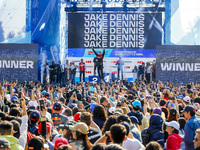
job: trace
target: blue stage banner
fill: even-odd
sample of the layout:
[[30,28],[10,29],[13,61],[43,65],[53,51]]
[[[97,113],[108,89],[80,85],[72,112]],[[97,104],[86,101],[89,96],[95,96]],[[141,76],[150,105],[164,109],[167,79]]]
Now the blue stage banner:
[[2,79],[4,78],[9,81],[12,79],[16,79],[20,82],[29,81],[38,81],[38,45],[36,44],[0,44],[0,80],[4,80]]
[[[123,57],[138,58],[155,58],[156,56],[156,50],[154,49],[105,49],[105,57],[121,57],[119,56]],[[77,49],[68,49],[68,56],[71,57],[93,57],[97,56],[93,53],[92,49],[81,49],[75,48]],[[103,51],[103,49],[94,49],[98,52],[99,51]]]
[[162,46],[157,46],[156,53],[156,79],[159,80],[163,81],[167,81],[169,80],[171,82],[180,84],[181,83],[200,82],[200,60],[199,62],[200,54],[200,46],[177,46],[173,45],[173,46],[164,45]]

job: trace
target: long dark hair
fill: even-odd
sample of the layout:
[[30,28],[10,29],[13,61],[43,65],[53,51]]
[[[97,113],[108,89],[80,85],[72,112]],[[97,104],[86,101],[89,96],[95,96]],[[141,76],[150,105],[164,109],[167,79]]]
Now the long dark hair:
[[109,116],[104,125],[102,129],[102,134],[103,134],[107,131],[109,131],[111,126],[116,123],[117,123],[117,116],[113,115],[112,115],[110,116]]
[[93,119],[98,119],[104,121],[106,121],[107,115],[107,113],[104,107],[100,105],[96,105],[94,108],[93,113]]
[[88,135],[87,134],[83,134],[77,131],[76,132],[76,139],[77,137],[76,142],[76,149],[81,150],[89,150],[90,148],[88,144],[92,144],[88,142],[90,142],[88,138]]

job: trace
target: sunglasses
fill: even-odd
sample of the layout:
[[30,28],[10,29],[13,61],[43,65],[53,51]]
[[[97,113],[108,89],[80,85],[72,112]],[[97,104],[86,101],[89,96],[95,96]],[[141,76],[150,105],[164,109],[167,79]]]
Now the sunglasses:
[[200,139],[195,138],[194,137],[194,141],[198,142],[197,141]]

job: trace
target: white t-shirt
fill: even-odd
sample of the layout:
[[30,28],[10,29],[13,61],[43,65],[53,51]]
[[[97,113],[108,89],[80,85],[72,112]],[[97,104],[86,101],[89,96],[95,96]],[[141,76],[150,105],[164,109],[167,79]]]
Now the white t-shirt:
[[134,150],[132,149],[139,150],[144,150],[145,148],[141,143],[141,142],[136,139],[133,139],[127,138],[127,140],[123,142],[123,147],[127,150]]

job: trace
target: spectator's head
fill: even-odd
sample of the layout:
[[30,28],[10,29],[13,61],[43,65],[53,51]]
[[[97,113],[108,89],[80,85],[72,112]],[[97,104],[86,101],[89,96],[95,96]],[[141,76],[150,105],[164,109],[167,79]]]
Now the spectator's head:
[[68,145],[69,143],[67,139],[63,137],[60,137],[55,140],[54,150],[56,150],[60,147],[58,146],[64,145]]
[[161,116],[162,110],[159,108],[155,108],[153,111],[154,114],[157,114]]
[[156,114],[153,114],[150,118],[150,124],[149,128],[154,127],[155,127],[155,126],[161,130],[162,130],[163,120],[160,115]]
[[124,148],[117,144],[109,144],[111,145],[107,145],[105,150],[126,150]]
[[86,123],[88,127],[89,126],[90,126],[92,119],[92,115],[88,112],[83,112],[81,116],[80,121]]
[[93,119],[97,119],[101,120],[106,121],[107,115],[107,113],[104,107],[100,105],[96,105],[94,108],[93,113]]
[[186,119],[183,117],[179,118],[178,121],[180,126],[180,130],[184,130],[184,129],[186,123]]
[[13,135],[14,134],[13,125],[12,123],[7,121],[4,121],[0,123],[0,135]]
[[167,102],[165,102],[167,101],[163,99],[159,101],[159,105],[162,107],[166,107]]
[[193,140],[194,144],[194,147],[195,149],[200,148],[200,129],[197,129],[195,133],[196,133],[195,137],[194,138],[194,142]]
[[178,117],[176,109],[172,108],[169,110],[169,115],[167,119],[169,121],[174,121],[172,120],[177,121],[178,119]]
[[70,108],[66,108],[65,110],[65,114],[67,117],[72,116],[72,110]]
[[95,144],[92,148],[91,150],[106,150],[106,145],[103,143],[97,143],[99,144]]
[[100,99],[100,103],[105,107],[107,107],[108,101],[106,97],[101,97]]
[[58,149],[59,150],[72,150],[72,147],[69,145],[67,145],[63,144],[65,145],[60,145]]
[[31,150],[46,150],[44,149],[49,147],[48,146],[45,142],[45,141],[42,137],[38,136],[36,136],[32,138],[28,143],[28,145],[26,149]]
[[123,125],[126,129],[126,136],[128,136],[130,129],[130,127],[128,123],[126,122],[121,122],[120,125]]
[[127,132],[125,127],[123,125],[115,124],[111,126],[110,130],[111,134],[111,137],[110,138],[112,142],[118,144],[122,144],[125,139],[126,133]]
[[72,110],[73,117],[78,111],[78,107],[74,107]]
[[39,121],[40,115],[39,111],[32,111],[30,114],[30,118],[31,124],[35,124]]
[[105,132],[110,130],[110,128],[112,125],[117,123],[117,116],[113,115],[111,115],[111,117],[110,115],[104,124],[103,129],[102,127],[102,132],[104,135]]
[[7,115],[5,112],[0,112],[0,116],[1,120],[0,121],[4,121]]
[[167,108],[163,107],[161,109],[163,113],[164,111],[165,117],[167,119],[169,114],[169,110]]
[[13,128],[14,132],[13,136],[17,138],[17,140],[20,136],[20,123],[18,121],[14,120],[12,120],[11,123],[13,124]]
[[60,111],[62,107],[61,103],[59,102],[55,102],[53,106],[54,112],[56,113],[60,113]]
[[133,105],[133,109],[136,111],[139,111],[141,107],[141,102],[137,100],[136,100],[131,104]]
[[124,115],[121,115],[117,117],[117,123],[126,122],[130,124],[131,122],[130,118],[128,116]]
[[15,107],[11,109],[9,115],[16,117],[19,117],[21,115],[21,111],[16,107]]
[[160,144],[154,141],[152,141],[146,145],[146,149],[144,150],[163,150]]
[[164,123],[166,124],[166,131],[167,131],[169,135],[173,133],[178,134],[179,132],[180,127],[179,123],[175,121],[170,121],[172,122],[168,122]]
[[138,117],[132,116],[130,116],[131,123],[134,124],[138,124],[139,122],[137,118]]
[[10,143],[7,139],[0,137],[0,150],[10,150]]
[[184,112],[184,117],[185,115],[186,120],[188,120],[193,116],[195,115],[195,110],[193,106],[187,105],[189,106],[186,106],[183,112]]

